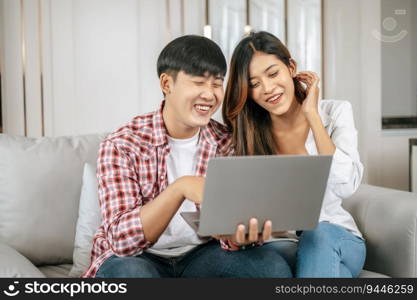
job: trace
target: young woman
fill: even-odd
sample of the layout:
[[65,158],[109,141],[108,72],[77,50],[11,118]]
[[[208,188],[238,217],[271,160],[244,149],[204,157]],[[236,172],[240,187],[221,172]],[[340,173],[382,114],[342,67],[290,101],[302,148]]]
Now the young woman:
[[334,155],[318,226],[314,230],[302,232],[299,238],[295,273],[297,277],[357,277],[362,269],[366,252],[364,240],[351,215],[342,208],[342,200],[352,195],[360,184],[363,172],[357,148],[357,132],[354,126],[351,104],[346,101],[324,100],[319,101],[319,77],[314,72],[306,71],[297,73],[296,64],[288,50],[278,38],[266,32],[257,32],[245,37],[235,49],[231,60],[230,71],[223,108],[223,119],[232,132],[236,155],[271,155],[275,154],[326,155]]

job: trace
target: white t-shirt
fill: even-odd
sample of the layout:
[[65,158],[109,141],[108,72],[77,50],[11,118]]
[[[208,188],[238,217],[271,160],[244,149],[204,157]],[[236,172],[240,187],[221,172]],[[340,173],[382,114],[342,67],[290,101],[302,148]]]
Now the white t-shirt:
[[[186,199],[180,207],[165,230],[153,246],[144,251],[163,257],[175,257],[186,253],[200,244],[205,243],[208,239],[200,239],[193,229],[187,224],[181,216],[179,212],[190,211],[197,211],[194,202]],[[198,156],[198,147],[199,131],[196,135],[188,139],[175,139],[168,136],[168,140],[170,145],[170,152],[166,159],[167,167],[168,183],[172,184],[177,178],[188,175],[195,175]]]

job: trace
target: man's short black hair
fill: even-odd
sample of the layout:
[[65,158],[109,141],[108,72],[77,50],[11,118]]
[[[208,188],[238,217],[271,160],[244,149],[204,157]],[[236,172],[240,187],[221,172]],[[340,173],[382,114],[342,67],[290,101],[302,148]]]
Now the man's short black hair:
[[163,73],[168,73],[175,79],[179,71],[184,71],[186,74],[196,76],[203,76],[207,75],[212,76],[225,76],[227,67],[226,60],[219,46],[211,40],[202,36],[194,35],[186,35],[175,39],[168,44],[162,51],[159,56],[157,63],[158,78]]

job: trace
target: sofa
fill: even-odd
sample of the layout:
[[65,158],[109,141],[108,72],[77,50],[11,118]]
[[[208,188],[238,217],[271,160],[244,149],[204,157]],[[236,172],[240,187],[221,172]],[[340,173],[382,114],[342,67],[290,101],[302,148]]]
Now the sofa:
[[[85,265],[80,267],[78,271],[74,273],[75,263],[79,264],[80,251],[84,251],[84,259],[88,259],[93,233],[99,217],[96,184],[94,173],[90,168],[90,180],[86,176],[86,166],[95,166],[99,144],[106,134],[96,134],[70,137],[42,138],[30,138],[0,134],[0,277],[78,277]],[[360,277],[417,277],[417,194],[397,190],[362,184],[356,193],[350,198],[344,201],[344,206],[354,217],[358,226],[366,239],[367,251],[366,263]],[[80,248],[81,231],[86,228],[88,232],[82,237],[87,245]],[[90,199],[90,207],[84,205],[83,199]],[[84,219],[87,214],[89,219]]]

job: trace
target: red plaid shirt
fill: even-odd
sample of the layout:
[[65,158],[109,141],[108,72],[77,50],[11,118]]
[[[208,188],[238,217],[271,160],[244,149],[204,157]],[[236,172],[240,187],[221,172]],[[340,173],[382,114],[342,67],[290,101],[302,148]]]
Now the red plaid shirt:
[[[143,250],[151,246],[150,242],[145,239],[140,216],[141,207],[159,195],[168,186],[166,159],[170,150],[167,138],[167,134],[162,115],[163,101],[159,110],[145,115],[135,117],[130,123],[111,134],[103,140],[100,146],[97,164],[97,175],[99,187],[99,198],[103,222],[94,236],[90,267],[81,277],[94,277],[101,264],[108,258],[114,254],[118,256],[135,256],[141,254]],[[216,156],[224,156],[232,154],[231,137],[224,126],[212,119],[208,125],[200,129],[199,149],[196,176],[205,176],[209,158]],[[223,248],[227,249],[227,245],[222,241]]]

